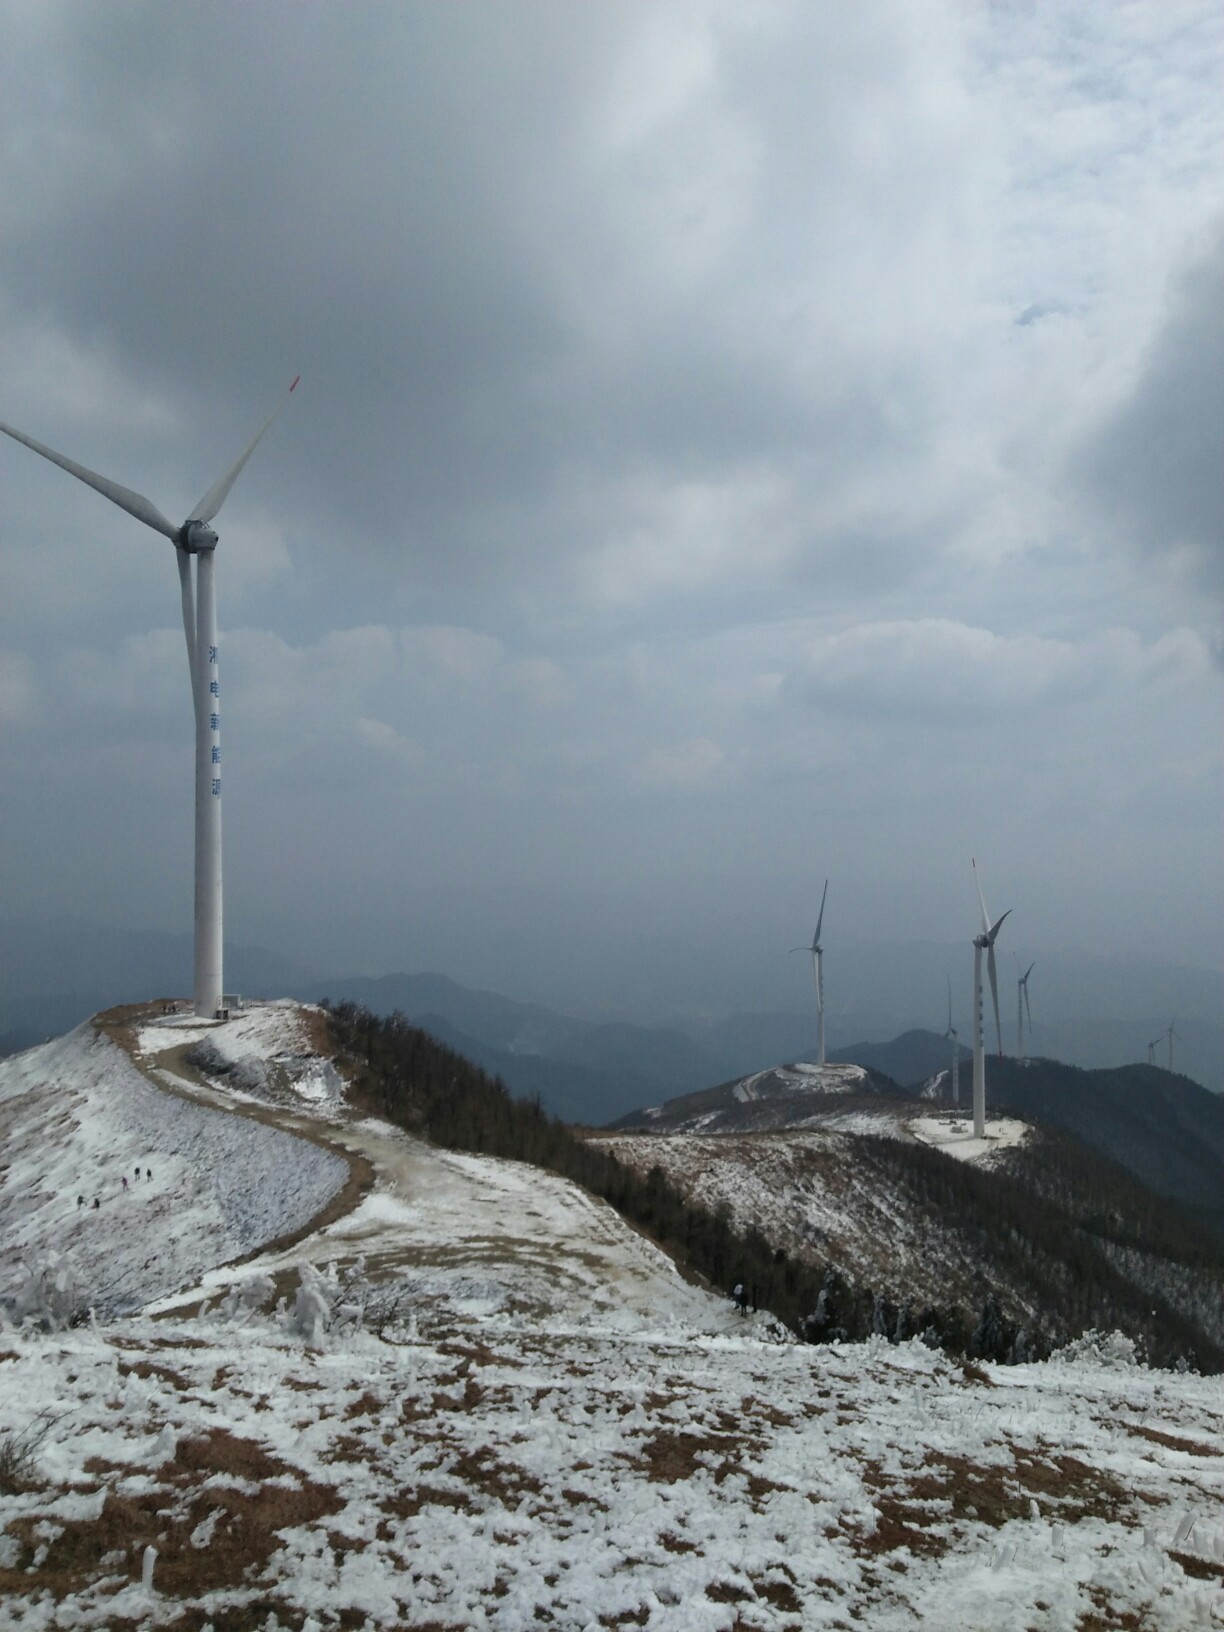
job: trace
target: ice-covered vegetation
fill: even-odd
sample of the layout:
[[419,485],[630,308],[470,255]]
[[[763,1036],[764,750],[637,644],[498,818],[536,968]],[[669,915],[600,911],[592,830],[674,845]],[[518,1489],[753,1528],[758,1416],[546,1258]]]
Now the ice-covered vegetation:
[[[1090,1331],[1053,1365],[957,1360],[903,1331],[886,1299],[871,1297],[865,1342],[798,1343],[769,1312],[739,1314],[721,1288],[702,1289],[603,1202],[558,1171],[563,1131],[479,1081],[463,1093],[454,1059],[408,1028],[375,1031],[350,1014],[344,1062],[366,1106],[347,1104],[321,1062],[318,1016],[271,1007],[210,1035],[215,1055],[164,1026],[129,1030],[111,1046],[207,1120],[272,1131],[338,1163],[349,1172],[348,1201],[291,1241],[281,1177],[269,1185],[269,1244],[247,1263],[217,1263],[140,1314],[75,1322],[83,1277],[29,1234],[25,1290],[0,1337],[0,1622],[24,1628],[142,1626],[288,1629],[604,1627],[799,1629],[826,1625],[1181,1628],[1209,1624],[1224,1604],[1218,1443],[1224,1415],[1215,1379],[1146,1368],[1128,1336]],[[676,1191],[583,1144],[580,1154],[667,1227]],[[27,1061],[4,1101],[26,1138],[57,1125]],[[113,1109],[77,1099],[61,1143],[97,1151],[113,1136]],[[134,1262],[140,1215],[119,1194],[89,1222]],[[845,1287],[820,1285],[810,1308],[831,1336]],[[212,1190],[181,1185],[186,1221],[211,1217]],[[989,1301],[968,1343],[984,1356],[999,1342]],[[522,1141],[554,1164],[546,1172],[491,1150]],[[901,1142],[861,1136],[883,1170]],[[973,1171],[916,1146],[931,1173]],[[368,1114],[378,1095],[415,1135]],[[714,1208],[718,1222],[726,1252],[743,1239]]]

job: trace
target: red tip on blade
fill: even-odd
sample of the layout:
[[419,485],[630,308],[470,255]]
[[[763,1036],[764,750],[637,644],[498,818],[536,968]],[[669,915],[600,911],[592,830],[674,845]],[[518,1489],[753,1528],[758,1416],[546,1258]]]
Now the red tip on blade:
[[295,389],[300,380],[301,376],[297,375],[289,388],[289,393],[292,393]]

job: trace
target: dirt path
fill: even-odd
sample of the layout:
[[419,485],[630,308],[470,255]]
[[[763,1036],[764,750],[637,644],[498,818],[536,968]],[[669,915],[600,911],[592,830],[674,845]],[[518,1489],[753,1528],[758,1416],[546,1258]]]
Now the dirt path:
[[415,1308],[448,1321],[466,1314],[500,1315],[544,1323],[641,1329],[644,1325],[719,1330],[730,1321],[729,1305],[684,1281],[669,1258],[601,1203],[570,1182],[526,1164],[441,1150],[383,1122],[342,1109],[302,1109],[235,1098],[200,1075],[185,1059],[191,1043],[171,1042],[167,1048],[139,1052],[136,1015],[108,1015],[105,1028],[155,1086],[216,1110],[245,1116],[309,1140],[345,1160],[351,1175],[344,1189],[305,1228],[215,1270],[196,1288],[159,1302],[159,1311],[183,1313],[253,1272],[269,1274],[286,1290],[300,1262],[349,1264],[362,1257],[370,1280],[407,1280]]

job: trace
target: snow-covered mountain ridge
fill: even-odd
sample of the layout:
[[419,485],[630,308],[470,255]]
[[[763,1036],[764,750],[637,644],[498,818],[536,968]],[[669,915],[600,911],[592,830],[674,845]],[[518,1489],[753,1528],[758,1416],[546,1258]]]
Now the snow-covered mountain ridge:
[[[1034,1628],[1140,1625],[1164,1632],[1211,1622],[1224,1590],[1217,1443],[1224,1417],[1217,1380],[1143,1370],[1120,1341],[1095,1340],[1059,1365],[961,1366],[917,1343],[802,1346],[681,1278],[663,1255],[572,1184],[518,1163],[443,1151],[346,1107],[312,1013],[273,1006],[221,1027],[126,1022],[126,1046],[87,1030],[0,1067],[0,1109],[21,1138],[0,1186],[0,1207],[14,1182],[32,1211],[25,1246],[47,1248],[64,1222],[53,1203],[71,1171],[127,1175],[96,1209],[97,1238],[155,1283],[217,1202],[214,1168],[225,1161],[265,1195],[272,1246],[243,1265],[217,1264],[147,1312],[64,1331],[0,1331],[0,1470],[0,1566],[0,1624],[22,1627],[310,1628],[522,1628],[797,1629],[820,1626]],[[344,1166],[366,1162],[371,1178],[343,1209],[285,1249],[282,1203],[314,1204],[298,1180],[301,1145]],[[145,1201],[134,1175],[146,1102],[136,1083],[176,1101]],[[163,1253],[164,1214],[149,1211],[164,1166],[184,1228]],[[242,1149],[260,1129],[283,1137],[250,1166]],[[39,1189],[38,1141],[53,1149],[55,1183]],[[295,1287],[309,1285],[322,1315],[305,1321]],[[248,1241],[218,1226],[212,1238],[221,1254]],[[208,1137],[176,1133],[184,1104]]]

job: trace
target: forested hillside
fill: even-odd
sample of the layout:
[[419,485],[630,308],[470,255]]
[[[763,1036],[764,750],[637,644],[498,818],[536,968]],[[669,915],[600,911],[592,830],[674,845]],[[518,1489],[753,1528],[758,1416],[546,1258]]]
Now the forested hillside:
[[[1154,1362],[1187,1360],[1224,1370],[1218,1313],[1206,1319],[1192,1294],[1168,1299],[1150,1284],[1175,1271],[1195,1289],[1224,1273],[1224,1252],[1199,1242],[1193,1230],[1119,1168],[1065,1140],[1039,1140],[1000,1169],[983,1170],[898,1138],[842,1135],[836,1154],[850,1187],[864,1194],[886,1188],[901,1199],[910,1231],[926,1248],[935,1275],[925,1280],[876,1258],[870,1267],[823,1252],[820,1241],[803,1236],[800,1197],[794,1197],[794,1228],[760,1227],[766,1208],[754,1204],[751,1157],[740,1163],[739,1198],[701,1199],[682,1173],[669,1172],[667,1151],[695,1147],[691,1138],[588,1139],[550,1118],[537,1103],[513,1100],[505,1086],[397,1015],[382,1020],[348,1003],[329,1011],[333,1039],[349,1067],[357,1100],[407,1129],[447,1146],[535,1163],[581,1184],[663,1245],[686,1268],[724,1290],[742,1281],[758,1303],[808,1339],[917,1331],[954,1350],[1000,1357],[1040,1354],[1054,1341],[1091,1327],[1119,1327],[1142,1340]],[[938,1242],[951,1239],[971,1269],[942,1294]],[[742,1137],[744,1146],[787,1140],[785,1133]],[[887,1251],[892,1236],[881,1228],[875,1248]]]
[[1070,1134],[1127,1168],[1151,1189],[1199,1212],[1217,1231],[1224,1227],[1224,1099],[1185,1077],[1157,1067],[1138,1065],[1099,1070],[1083,1069],[1043,1058],[1024,1061],[991,1058],[988,1064],[989,1102]]

